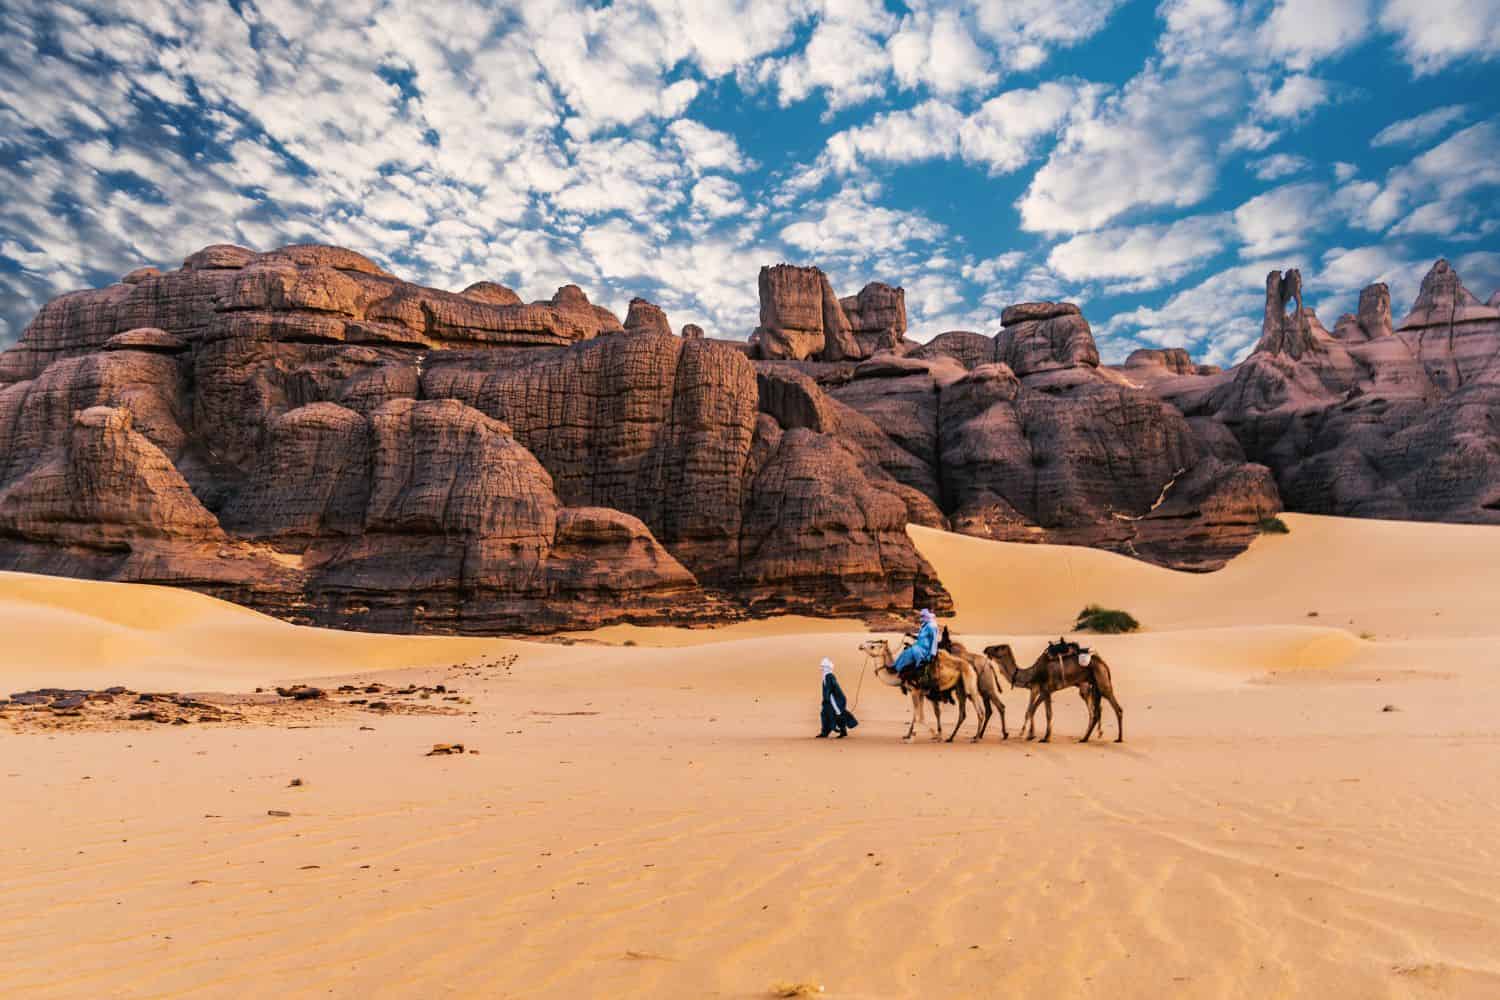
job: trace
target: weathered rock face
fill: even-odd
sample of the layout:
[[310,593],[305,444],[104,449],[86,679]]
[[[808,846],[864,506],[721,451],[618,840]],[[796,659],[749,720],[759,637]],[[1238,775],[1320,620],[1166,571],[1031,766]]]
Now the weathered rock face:
[[1288,509],[1343,515],[1500,524],[1500,439],[1495,430],[1500,405],[1500,312],[1480,304],[1445,261],[1439,261],[1424,279],[1417,302],[1400,328],[1391,332],[1389,293],[1384,285],[1372,285],[1361,294],[1359,314],[1341,321],[1338,335],[1327,335],[1305,309],[1286,315],[1271,305],[1285,296],[1269,282],[1266,335],[1250,358],[1219,377],[1162,383],[1163,395],[1190,415],[1214,418],[1232,430],[1250,459],[1272,467]]
[[[1244,548],[1258,531],[1259,516],[1281,508],[1269,470],[1246,462],[1237,442],[1224,426],[1209,420],[1200,429],[1144,388],[1097,365],[1098,354],[1085,321],[1071,304],[1033,303],[1009,313],[1013,324],[994,340],[962,331],[945,334],[904,358],[884,354],[858,365],[848,378],[832,378],[828,393],[866,416],[910,457],[908,463],[880,462],[894,478],[926,494],[955,530],[1003,540],[1063,542],[1103,547],[1184,569],[1213,569]],[[993,357],[1003,348],[1025,366],[1024,377]],[[1166,355],[1186,371],[1198,372],[1189,359]]]
[[1199,366],[1195,364],[1186,350],[1182,348],[1148,349],[1143,348],[1133,351],[1126,360],[1126,368],[1160,368],[1176,375],[1199,374]]
[[843,311],[860,346],[861,356],[867,357],[884,350],[898,351],[907,328],[904,289],[877,282],[870,282],[856,295],[839,300]]
[[525,305],[504,286],[480,282],[455,295],[401,282],[365,258],[334,247],[293,247],[264,254],[222,245],[194,253],[179,272],[132,272],[131,282],[49,303],[0,367],[0,566],[102,578],[187,585],[298,621],[381,630],[466,632],[541,631],[615,621],[702,622],[784,609],[830,614],[890,614],[947,598],[903,531],[914,512],[926,524],[943,520],[926,495],[894,479],[881,464],[906,455],[867,420],[847,409],[826,427],[785,428],[761,408],[755,370],[743,352],[712,341],[673,336],[660,309],[637,299],[624,326],[569,285],[547,302]]
[[704,332],[701,326],[694,324],[686,324],[682,327],[680,336],[684,339],[695,339],[699,340],[704,339]]
[[980,365],[993,363],[996,359],[996,344],[994,339],[972,331],[949,331],[938,335],[912,352],[910,356],[920,359],[928,359],[948,356],[970,370]]
[[1333,334],[1336,338],[1345,342],[1361,343],[1392,335],[1391,308],[1389,289],[1384,283],[1377,283],[1362,289],[1357,315],[1349,314],[1340,317]]
[[671,334],[671,327],[663,310],[658,306],[638,296],[630,301],[624,328],[626,332],[634,333],[643,332],[663,334]]
[[1393,331],[1388,290],[1375,284],[1331,334],[1303,304],[1297,272],[1270,275],[1261,344],[1246,362],[1221,373],[1174,349],[1136,351],[1123,367],[1102,367],[1088,322],[1071,303],[1025,303],[1006,309],[996,337],[954,330],[918,347],[906,340],[902,290],[875,283],[841,303],[820,270],[781,266],[761,271],[762,325],[753,348],[672,332],[662,310],[638,298],[623,325],[570,284],[547,301],[525,304],[508,288],[484,281],[455,294],[409,285],[350,250],[303,245],[266,253],[219,245],[190,256],[179,271],[136,270],[122,284],[49,302],[0,366],[0,567],[190,586],[300,621],[398,631],[542,631],[617,621],[702,622],[775,611],[887,615],[950,602],[904,532],[911,522],[997,538],[1096,545],[1185,569],[1215,569],[1251,541],[1262,516],[1281,509],[1500,523],[1500,310],[1473,297],[1444,261],[1431,271],[1409,316]]
[[1173,408],[1144,391],[1114,385],[1101,378],[1058,391],[1029,390],[1005,364],[982,365],[941,391],[941,459],[954,529],[1004,540],[1039,540],[1110,548],[1180,568],[1211,570],[1244,548],[1257,532],[1259,515],[1280,509],[1270,472],[1235,455],[1223,456]]
[[762,268],[759,277],[760,325],[752,336],[760,358],[798,360],[816,359],[834,361],[863,356],[839,301],[822,271],[816,268],[780,264]]
[[1002,314],[1002,331],[996,338],[996,361],[1006,364],[1019,377],[1050,371],[1083,367],[1097,368],[1100,359],[1090,328],[1077,306],[1069,303],[1028,303],[1007,308]]

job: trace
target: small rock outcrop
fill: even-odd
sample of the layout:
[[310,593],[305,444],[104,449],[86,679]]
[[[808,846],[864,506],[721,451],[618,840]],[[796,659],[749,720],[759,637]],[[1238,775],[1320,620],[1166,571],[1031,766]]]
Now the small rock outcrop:
[[630,301],[626,318],[624,322],[624,330],[628,333],[653,333],[667,335],[671,335],[671,327],[663,310],[658,306],[638,296]]
[[1340,318],[1333,333],[1336,338],[1347,343],[1363,343],[1392,335],[1391,306],[1389,289],[1385,283],[1377,283],[1362,289],[1357,314],[1346,314]]
[[760,325],[751,337],[760,358],[802,361],[810,359],[836,361],[863,356],[861,348],[825,274],[819,268],[780,264],[762,268],[759,277]]
[[1070,303],[1026,303],[1006,308],[1002,314],[1002,332],[997,335],[995,360],[1008,366],[1019,377],[1050,371],[1083,367],[1097,368],[1100,360],[1090,327],[1077,306]]
[[904,289],[879,282],[871,282],[855,295],[839,300],[860,348],[861,355],[867,357],[881,351],[899,351],[907,329],[907,321]]

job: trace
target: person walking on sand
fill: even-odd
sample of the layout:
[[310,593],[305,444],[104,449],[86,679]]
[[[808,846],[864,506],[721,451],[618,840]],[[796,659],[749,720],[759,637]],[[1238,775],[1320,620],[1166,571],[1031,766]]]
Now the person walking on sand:
[[833,662],[825,656],[820,663],[822,674],[821,731],[816,738],[827,738],[831,732],[836,732],[836,738],[844,738],[849,730],[857,726],[859,721],[848,710],[846,697],[833,671]]

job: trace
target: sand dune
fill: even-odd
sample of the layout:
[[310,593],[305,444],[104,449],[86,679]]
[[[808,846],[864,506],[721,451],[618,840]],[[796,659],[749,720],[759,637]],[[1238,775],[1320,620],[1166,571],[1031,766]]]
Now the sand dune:
[[[1077,745],[1083,710],[1071,693],[1057,701],[1057,742],[902,742],[907,705],[861,671],[856,622],[752,622],[717,631],[609,629],[593,637],[635,646],[366,636],[296,628],[194,594],[0,574],[0,626],[12,641],[0,675],[6,691],[46,683],[241,690],[274,681],[345,676],[445,680],[473,699],[462,714],[341,719],[303,728],[185,726],[39,736],[0,729],[7,849],[0,856],[0,968],[7,996],[765,996],[775,982],[821,983],[827,997],[1028,996],[1242,996],[1475,997],[1500,995],[1500,856],[1492,835],[1500,791],[1500,651],[1487,601],[1500,591],[1500,531],[1289,516],[1291,535],[1265,538],[1219,575],[1184,576],[1094,551],[990,543],[913,529],[919,545],[953,590],[965,639],[1010,641],[1028,657],[1088,600],[1131,609],[1148,631],[1090,640],[1109,657],[1126,711],[1127,743]],[[814,741],[818,657],[832,654],[864,724],[845,742]],[[518,651],[512,672],[475,673],[452,664]],[[429,745],[459,739],[481,754],[428,759]],[[1025,697],[1006,692],[1012,730]]]

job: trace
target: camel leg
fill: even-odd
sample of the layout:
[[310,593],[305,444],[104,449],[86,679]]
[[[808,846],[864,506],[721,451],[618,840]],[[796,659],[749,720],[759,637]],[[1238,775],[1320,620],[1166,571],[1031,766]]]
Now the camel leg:
[[984,729],[983,723],[988,720],[988,705],[977,689],[969,695],[975,709],[977,732],[970,742],[978,742],[982,737]]
[[966,719],[967,713],[966,707],[967,697],[960,686],[958,701],[958,719],[951,731],[949,736],[946,742],[952,743]]
[[[1123,710],[1111,691],[1105,695],[1112,706],[1116,716],[1117,722],[1117,737],[1115,743],[1123,742]],[[1102,721],[1101,723],[1101,736],[1102,734]]]
[[1034,726],[1034,714],[1039,704],[1041,695],[1039,689],[1030,689],[1030,696],[1023,726],[1023,736],[1028,741],[1035,739]]
[[[1095,700],[1097,704],[1101,695],[1109,701],[1115,713],[1117,722],[1117,736],[1115,742],[1123,742],[1123,710],[1113,693],[1112,679],[1107,666],[1101,663],[1094,682],[1095,692]],[[1102,721],[1101,723],[1101,737],[1102,735]],[[1102,707],[1100,713],[1102,715]]]
[[908,733],[903,737],[904,741],[912,741],[916,725],[922,715],[922,702],[919,694],[915,693],[912,695],[913,701],[913,705],[911,721],[909,726]]
[[1084,743],[1088,742],[1096,726],[1100,726],[1102,738],[1102,726],[1100,722],[1098,707],[1098,700],[1092,685],[1080,685],[1078,691],[1088,714],[1088,725],[1084,734],[1079,742]]
[[1006,722],[1005,706],[1003,700],[996,699],[996,709],[998,710],[1002,732],[1002,740],[1008,740],[1008,732]]
[[1040,742],[1045,743],[1050,742],[1052,727],[1052,699],[1051,692],[1047,691],[1043,696],[1046,714],[1046,730]]
[[993,706],[988,697],[981,696],[981,704],[983,707],[983,712],[980,718],[978,730],[973,740],[975,743],[981,741],[993,714]]
[[935,700],[932,702],[936,723],[936,728],[931,738],[934,741],[941,741],[942,737],[941,732],[942,723],[941,722],[941,703]]

